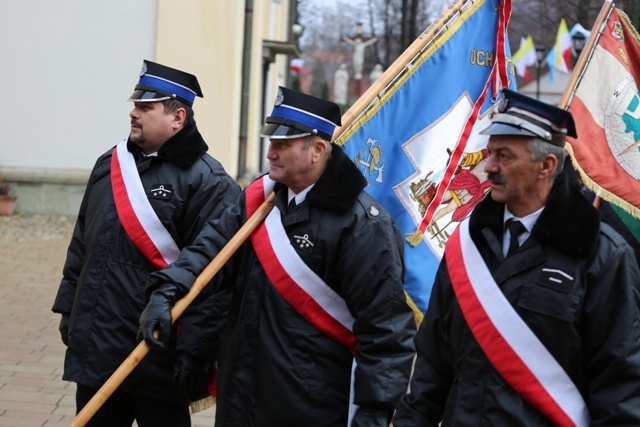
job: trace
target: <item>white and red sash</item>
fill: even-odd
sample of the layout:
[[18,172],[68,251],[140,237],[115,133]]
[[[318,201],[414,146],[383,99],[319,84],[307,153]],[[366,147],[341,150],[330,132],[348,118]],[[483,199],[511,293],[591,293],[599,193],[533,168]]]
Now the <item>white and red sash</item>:
[[469,234],[469,219],[463,221],[449,239],[445,251],[447,267],[454,291],[464,316],[473,334],[491,363],[507,382],[527,401],[557,426],[588,426],[590,419],[586,405],[580,393],[567,374],[518,314],[501,291],[483,260]]
[[146,196],[133,156],[127,149],[127,141],[125,140],[117,145],[112,154],[111,165],[111,180],[116,209],[121,223],[127,234],[134,244],[142,253],[156,268],[161,269],[177,259],[180,250],[170,234],[161,222]]
[[[280,295],[303,317],[321,332],[345,346],[354,355],[358,342],[352,330],[354,321],[343,299],[306,265],[293,248],[282,224],[280,211],[275,206],[265,220],[251,235],[252,244],[259,260],[268,278]],[[265,175],[251,184],[246,190],[246,198],[247,218],[254,213],[274,188],[275,182]],[[352,424],[353,417],[358,408],[354,403],[354,375],[356,364],[355,357],[352,365],[348,425]]]
[[[275,288],[290,305],[316,328],[338,342],[343,343],[353,354],[358,344],[352,330],[354,320],[349,311],[343,298],[334,291],[304,263],[292,246],[281,222],[279,210],[275,206],[265,220],[251,236],[253,247],[267,276]],[[253,182],[246,190],[247,216],[251,216],[272,190],[275,183],[267,175]]]

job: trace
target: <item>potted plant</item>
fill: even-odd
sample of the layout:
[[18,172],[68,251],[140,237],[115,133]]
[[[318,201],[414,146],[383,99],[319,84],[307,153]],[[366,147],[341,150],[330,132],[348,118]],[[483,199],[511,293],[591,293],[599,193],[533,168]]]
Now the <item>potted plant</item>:
[[14,193],[11,185],[7,182],[0,176],[0,215],[12,215],[14,212],[15,205],[17,198]]

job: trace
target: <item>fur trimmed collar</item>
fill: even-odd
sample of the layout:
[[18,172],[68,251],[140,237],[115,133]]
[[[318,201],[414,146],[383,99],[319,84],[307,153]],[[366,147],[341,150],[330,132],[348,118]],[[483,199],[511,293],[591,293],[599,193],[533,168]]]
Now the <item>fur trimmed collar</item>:
[[[542,212],[532,231],[532,235],[545,246],[552,247],[574,258],[585,259],[595,250],[600,227],[600,218],[599,213],[577,189],[569,185],[568,181],[562,173],[557,178],[551,191],[545,208]],[[503,232],[503,226],[502,221],[505,204],[494,202],[489,193],[472,213],[469,226],[471,235],[475,242],[483,242],[482,229],[488,227],[497,236],[501,236]]]
[[[208,147],[198,130],[196,125],[193,123],[182,128],[179,132],[164,143],[158,152],[158,157],[175,164],[181,168],[185,169],[191,166],[208,151]],[[136,144],[128,140],[127,145],[129,151],[133,153],[138,157],[141,153]]]
[[[337,213],[346,213],[351,209],[360,193],[367,185],[367,181],[357,167],[346,155],[340,146],[332,144],[332,153],[325,170],[313,187],[307,195],[305,200],[311,205]],[[281,188],[287,188],[281,184],[276,184],[274,191],[279,192]]]

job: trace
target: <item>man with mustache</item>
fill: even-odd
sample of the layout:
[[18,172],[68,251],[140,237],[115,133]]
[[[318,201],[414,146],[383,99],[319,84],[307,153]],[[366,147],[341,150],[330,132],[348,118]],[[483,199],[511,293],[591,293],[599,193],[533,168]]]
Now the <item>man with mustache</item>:
[[[97,159],[88,182],[69,249],[53,311],[61,314],[60,331],[63,342],[67,345],[63,379],[77,383],[76,396],[77,409],[81,410],[84,406],[137,345],[138,319],[146,304],[145,284],[149,275],[175,260],[180,250],[193,242],[207,220],[218,217],[225,208],[235,202],[241,188],[224,170],[221,164],[207,153],[208,147],[197,128],[192,107],[196,97],[203,97],[195,75],[145,60],[138,84],[130,98],[134,106],[130,113],[131,129],[129,137]],[[216,339],[202,340],[202,335],[215,336],[216,319],[201,320],[213,313],[223,315],[228,298],[221,294],[189,309],[172,330],[171,346],[165,352],[150,352],[86,425],[110,427],[131,426],[136,419],[138,426],[190,426],[189,400],[206,396],[206,380],[215,350]]]
[[565,135],[577,137],[571,113],[504,88],[502,104],[487,130],[489,157],[485,167],[492,190],[449,239],[434,284],[429,306],[415,339],[417,356],[409,393],[402,398],[394,417],[394,427],[441,426],[592,426],[640,425],[640,273],[632,249],[610,226],[601,223],[598,212],[563,175]]

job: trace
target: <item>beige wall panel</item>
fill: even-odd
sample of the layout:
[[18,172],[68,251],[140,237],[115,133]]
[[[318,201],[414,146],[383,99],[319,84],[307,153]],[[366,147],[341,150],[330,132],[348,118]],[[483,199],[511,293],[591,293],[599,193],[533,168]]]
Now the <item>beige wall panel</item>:
[[198,78],[204,95],[202,99],[198,98],[194,104],[194,109],[198,126],[209,147],[209,153],[220,161],[228,172],[235,177],[237,173],[237,160],[239,129],[240,98],[244,17],[244,0],[158,0],[157,61],[195,74]]
[[[262,158],[263,172],[268,170],[268,163],[265,159],[267,142],[259,138],[259,133],[265,117],[270,113],[275,99],[277,87],[284,84],[286,78],[285,74],[288,70],[288,63],[284,55],[276,55],[276,62],[270,65],[265,87],[263,87],[263,40],[282,41],[287,41],[289,32],[288,19],[290,10],[288,1],[256,0],[254,6],[252,42],[252,63],[256,65],[252,67],[250,81],[250,93],[249,114],[247,138],[247,169],[249,173],[260,174],[259,167]],[[262,96],[264,89],[264,103]],[[263,144],[262,153],[260,148]]]

